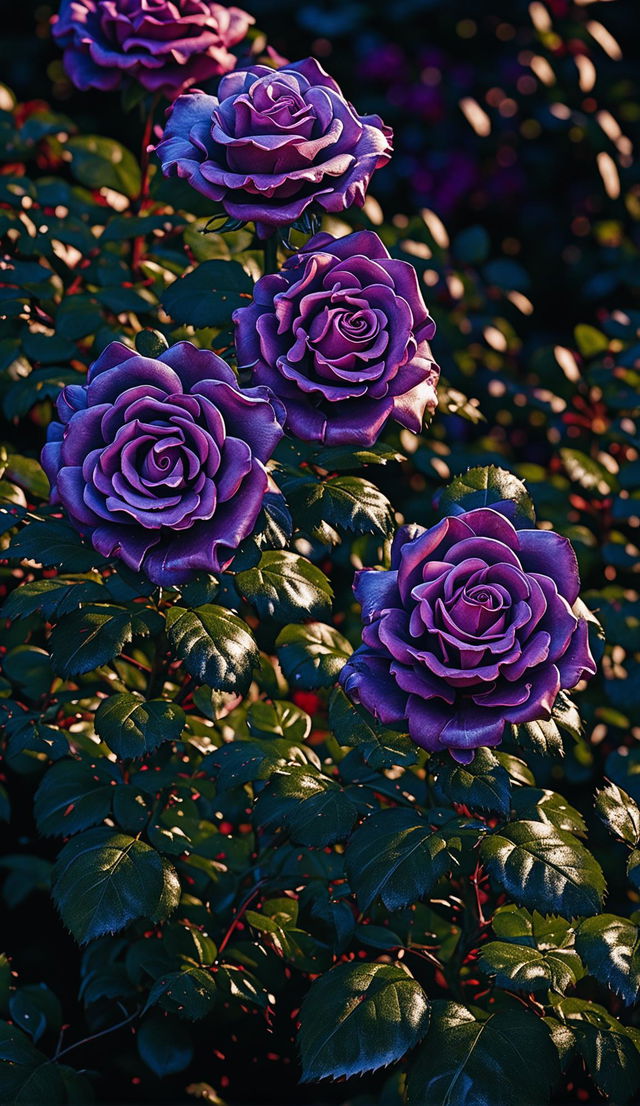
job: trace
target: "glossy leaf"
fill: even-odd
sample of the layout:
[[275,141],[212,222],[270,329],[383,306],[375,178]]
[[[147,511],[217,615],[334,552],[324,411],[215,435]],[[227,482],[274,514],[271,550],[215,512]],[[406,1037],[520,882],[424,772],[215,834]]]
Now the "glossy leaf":
[[602,914],[596,917],[587,919],[580,924],[576,936],[576,946],[589,972],[600,982],[610,987],[629,1004],[637,1002],[640,991],[640,930],[637,924],[627,919],[608,914]]
[[318,622],[311,622],[301,626],[288,624],[280,633],[276,641],[278,656],[286,677],[294,688],[313,689],[330,686],[335,680],[353,650],[347,639],[331,626]]
[[374,1070],[400,1059],[424,1037],[429,1025],[429,1004],[423,989],[404,966],[363,962],[338,965],[313,984],[302,1005],[298,1040],[301,1054],[304,1081],[355,1075]]
[[578,840],[567,832],[539,822],[523,821],[509,824],[483,840],[480,851],[481,859],[495,884],[521,905],[545,911],[553,911],[568,917],[596,914],[601,906],[605,888],[604,876],[596,860]]
[[186,721],[185,714],[180,705],[161,699],[144,701],[129,693],[117,693],[103,700],[95,715],[96,732],[117,756],[124,759],[139,757],[158,748],[164,741],[174,741],[179,739]]
[[[540,1106],[549,1100],[551,1087],[557,1075],[557,1058],[546,1024],[534,1014],[518,1006],[488,1014],[482,1010],[452,1002],[434,1002],[432,1025],[409,1073],[407,1088],[408,1106],[487,1106]],[[535,1063],[529,1063],[526,1058],[535,1056]]]
[[117,932],[136,918],[145,917],[155,921],[163,920],[176,906],[181,892],[175,871],[155,850],[141,841],[114,831],[108,827],[100,827],[83,832],[69,841],[60,854],[54,868],[52,894],[65,924],[81,944],[107,933]]
[[347,845],[346,854],[347,871],[361,910],[366,911],[379,896],[388,909],[396,910],[427,894],[439,878],[455,864],[442,835],[432,831],[428,823],[414,810],[392,809],[373,813],[355,832]]
[[329,581],[322,571],[305,558],[293,553],[282,551],[266,551],[257,566],[237,574],[236,583],[239,592],[253,604],[261,618],[273,618],[281,622],[325,615],[330,610],[333,593]]
[[238,616],[222,607],[212,604],[206,604],[193,610],[188,610],[179,606],[172,606],[167,613],[167,631],[171,646],[189,674],[199,681],[217,690],[243,693],[250,683],[252,670],[257,660],[257,647],[248,627]]

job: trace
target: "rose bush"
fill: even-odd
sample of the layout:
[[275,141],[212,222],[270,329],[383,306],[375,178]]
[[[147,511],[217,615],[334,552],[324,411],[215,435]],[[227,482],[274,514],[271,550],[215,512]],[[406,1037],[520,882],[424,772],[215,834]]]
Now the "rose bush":
[[192,187],[213,201],[220,201],[231,218],[255,222],[259,237],[268,237],[276,227],[290,226],[313,204],[328,212],[339,212],[353,205],[363,205],[371,174],[389,160],[391,153],[391,132],[376,115],[359,116],[343,95],[338,85],[312,57],[274,70],[259,64],[223,77],[216,97],[193,91],[178,98],[172,105],[163,140],[156,148],[164,173],[186,179]]
[[[326,220],[325,229],[348,239],[318,238],[253,295],[254,283],[289,257],[287,230],[265,242],[227,219],[210,238],[210,201],[137,163],[106,97],[107,134],[82,135],[72,120],[1,90],[7,157],[0,190],[0,402],[8,423],[0,454],[1,746],[0,819],[7,819],[0,876],[7,954],[0,966],[0,1102],[66,1103],[99,1102],[181,1102],[191,1094],[254,1105],[272,1085],[281,1104],[300,1102],[299,1081],[338,1080],[331,1097],[382,1106],[636,1102],[640,1086],[639,982],[640,760],[635,723],[638,681],[637,314],[626,276],[634,253],[634,178],[624,152],[633,112],[630,71],[617,67],[608,99],[592,7],[555,5],[552,37],[538,5],[487,37],[485,19],[431,21],[430,33],[456,39],[466,59],[480,43],[511,68],[504,89],[484,56],[479,81],[429,57],[420,66],[421,97],[397,100],[404,150],[395,180],[408,181],[424,137],[445,180],[454,156],[482,169],[463,209],[428,193],[419,216],[395,196],[374,236],[351,235],[377,207]],[[571,157],[594,71],[599,109],[584,129],[600,158],[585,161],[570,232],[540,235],[545,190],[558,192],[558,166]],[[494,155],[504,171],[554,161],[556,173],[532,173],[527,231],[490,188]],[[426,434],[395,426],[395,402],[414,428],[437,371],[427,350],[432,326],[416,287],[430,292],[447,379],[438,381],[439,414]],[[252,348],[240,380],[270,371],[275,394],[246,407],[237,381],[210,348],[233,363],[244,342]],[[146,151],[158,104],[149,96],[129,122]],[[445,104],[440,122],[411,139],[423,97]],[[555,690],[592,671],[585,622],[603,675],[573,696]],[[360,42],[352,33],[343,64],[334,46],[331,71],[353,81]],[[371,448],[324,448],[333,430],[367,439],[380,433]],[[278,486],[235,553],[231,545],[250,523],[269,473]],[[37,459],[59,389],[66,387],[44,457],[55,499]],[[605,623],[611,646],[599,641],[566,539],[575,546],[587,603]],[[379,32],[387,37],[421,35],[407,12]],[[275,442],[286,419],[290,434],[318,430],[318,412],[328,427],[320,439]],[[319,207],[312,202],[292,235],[305,241]],[[156,556],[171,587],[154,587],[145,576]],[[557,80],[533,89],[543,52]],[[378,111],[375,90],[357,87],[361,110]],[[325,381],[344,390],[338,402],[312,389]],[[415,396],[407,375],[425,358]],[[571,291],[590,289],[585,315]],[[366,634],[351,586],[356,570]],[[256,467],[242,477],[242,443]],[[328,1091],[307,1089],[308,1103],[326,1101]],[[487,117],[486,138],[469,125]]]
[[169,0],[64,0],[53,22],[53,36],[64,50],[64,62],[70,78],[78,88],[108,90],[120,88],[124,79],[135,80],[150,92],[161,92],[171,98],[193,84],[227,72],[234,68],[236,59],[229,49],[244,38],[254,18],[240,8],[223,6],[208,0],[184,0],[180,3]]
[[89,369],[86,386],[68,385],[58,399],[59,422],[51,422],[41,461],[51,483],[51,501],[62,504],[78,530],[90,537],[93,547],[105,557],[119,556],[132,569],[144,571],[154,583],[169,585],[186,581],[198,570],[216,571],[228,564],[240,542],[252,532],[270,482],[265,465],[282,435],[280,404],[262,387],[241,392],[231,369],[214,353],[197,348],[188,342],[179,342],[156,359],[144,357],[119,342],[112,342]]
[[271,386],[287,407],[287,429],[301,439],[334,444],[373,444],[389,417],[418,433],[426,410],[432,413],[437,403],[436,388],[439,372],[428,344],[436,329],[425,305],[414,268],[406,262],[392,259],[377,234],[364,230],[335,241],[329,234],[318,234],[286,262],[280,273],[264,276],[255,286],[253,304],[234,313],[239,364],[251,368],[255,382]]
[[581,587],[576,559],[569,540],[548,530],[517,529],[497,510],[482,508],[446,518],[432,528],[402,527],[394,539],[391,567],[388,571],[363,570],[356,574],[355,593],[362,605],[363,643],[341,671],[340,680],[346,692],[386,723],[408,722],[411,739],[430,751],[448,749],[456,760],[468,764],[478,747],[499,745],[506,725],[550,718],[558,691],[571,688],[596,671],[589,647],[586,620],[572,611]]

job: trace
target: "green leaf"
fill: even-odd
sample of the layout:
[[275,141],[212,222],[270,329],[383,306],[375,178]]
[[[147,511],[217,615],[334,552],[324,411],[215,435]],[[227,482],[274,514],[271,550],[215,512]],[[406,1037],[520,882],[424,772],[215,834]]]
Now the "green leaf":
[[365,912],[379,896],[388,910],[397,910],[426,895],[441,876],[451,868],[454,862],[443,837],[431,830],[427,822],[416,811],[399,808],[379,811],[371,815],[354,833],[347,845],[345,859],[351,885],[357,897],[360,910]]
[[352,476],[338,476],[329,478],[318,486],[318,493],[314,503],[309,504],[308,515],[305,520],[317,525],[323,523],[341,529],[358,533],[371,533],[387,536],[393,528],[393,514],[390,502],[375,485],[363,478]]
[[281,743],[277,742],[278,749],[272,748],[276,742],[262,743],[235,740],[223,745],[205,758],[202,766],[204,771],[212,771],[216,774],[217,788],[219,793],[241,786],[247,783],[268,778],[284,760],[280,748]]
[[[560,691],[555,701],[552,713],[553,721],[562,729],[571,735],[575,740],[579,740],[583,732],[583,726],[579,710],[568,694],[564,691]],[[584,613],[586,618],[593,617],[592,613],[586,609]]]
[[294,704],[284,700],[275,700],[271,702],[261,700],[250,704],[247,716],[247,726],[251,735],[264,738],[281,737],[293,742],[304,742],[308,737],[311,731],[312,721],[309,715]]
[[443,490],[439,502],[442,514],[459,514],[469,510],[484,507],[491,507],[499,503],[510,503],[513,515],[522,524],[535,523],[535,512],[531,498],[523,482],[508,471],[492,465],[470,469],[458,476]]
[[10,909],[20,904],[34,891],[49,891],[52,866],[51,862],[40,857],[24,853],[0,857],[0,868],[8,872],[2,888],[2,895],[6,904]]
[[494,976],[497,987],[535,993],[547,990],[551,987],[560,992],[575,985],[584,973],[580,958],[574,949],[543,950],[516,943],[501,941],[491,941],[481,947],[480,962],[486,972]]
[[548,1101],[558,1068],[556,1052],[544,1020],[514,1004],[510,1009],[489,1014],[475,1007],[467,1007],[454,1002],[433,1002],[432,1025],[407,1079],[407,1106],[516,1106],[541,1106]]
[[162,1077],[183,1071],[192,1060],[194,1051],[192,1039],[186,1027],[174,1018],[155,1012],[146,1016],[141,1023],[136,1035],[136,1044],[141,1058],[155,1075]]
[[253,290],[252,280],[237,261],[215,259],[202,262],[191,272],[177,280],[166,289],[161,300],[163,307],[176,323],[188,324],[196,328],[213,327],[223,327],[230,321],[233,311],[248,304]]
[[21,456],[16,453],[11,453],[8,457],[4,471],[4,478],[24,488],[30,497],[34,496],[41,499],[47,499],[50,491],[49,482],[39,462],[34,459]]
[[214,975],[205,968],[190,964],[186,964],[183,969],[165,974],[154,983],[147,1002],[147,1008],[157,1003],[169,1009],[177,1011],[180,1016],[192,1021],[200,1020],[210,1012],[217,999],[217,987]]
[[628,919],[605,913],[594,918],[587,919],[579,925],[576,935],[576,947],[590,974],[617,993],[629,1004],[636,1004],[640,990],[640,928]]
[[165,919],[177,905],[180,897],[180,886],[174,870],[154,849],[140,841],[106,827],[99,827],[86,831],[71,839],[60,853],[53,872],[52,895],[65,924],[81,944],[105,934],[117,932],[135,919],[143,917],[157,922]]
[[640,1032],[635,1028],[624,1026],[602,1006],[585,1000],[552,995],[551,998],[557,1015],[573,1033],[579,1051],[596,1086],[615,1103],[627,1104],[634,1097],[640,1085]]
[[102,701],[95,715],[95,727],[98,734],[120,759],[140,757],[158,748],[164,741],[178,741],[186,723],[185,713],[179,705],[162,699],[144,701],[130,693],[117,693]]
[[380,726],[372,716],[362,708],[351,703],[340,687],[336,687],[332,693],[329,705],[329,723],[339,743],[356,748],[363,759],[373,770],[398,765],[409,766],[417,762],[417,748],[406,733],[399,732]]
[[96,333],[104,322],[103,315],[96,300],[86,295],[76,295],[65,298],[56,313],[56,329],[59,336],[74,341]]
[[509,813],[511,792],[509,775],[489,749],[481,748],[476,751],[474,759],[467,765],[460,765],[447,755],[435,769],[436,785],[450,803],[464,804],[471,810],[493,811],[505,815]]
[[304,625],[288,625],[278,635],[276,646],[279,659],[286,678],[295,688],[311,690],[329,686],[333,683],[353,650],[347,639],[331,626],[318,622],[311,622]]
[[53,672],[48,654],[37,646],[25,645],[18,645],[9,651],[2,660],[2,669],[5,677],[13,683],[23,689],[25,695],[31,699],[38,699],[48,692],[53,676]]
[[240,593],[252,603],[262,619],[273,618],[282,622],[321,616],[330,612],[333,593],[329,581],[322,571],[305,558],[294,553],[281,551],[268,551],[263,554],[257,566],[236,575],[236,585]]
[[206,604],[191,611],[176,605],[167,611],[167,631],[171,647],[182,662],[187,672],[197,680],[219,691],[232,691],[242,695],[251,683],[252,670],[258,660],[258,650],[252,634],[242,619],[225,608],[212,604]]
[[309,767],[294,765],[275,772],[256,803],[255,814],[258,824],[267,829],[283,826],[287,828],[294,841],[310,846],[324,846],[346,839],[357,817],[357,809],[343,788],[335,781]]
[[320,450],[315,454],[315,464],[328,471],[337,470],[353,469],[366,464],[385,464],[390,461],[403,461],[407,458],[391,446],[384,443],[380,442],[359,449],[343,446],[327,447]]
[[607,827],[609,831],[630,846],[635,847],[640,841],[640,808],[627,792],[613,783],[607,783],[605,787],[596,794],[595,809],[599,817]]
[[45,520],[29,521],[13,539],[5,554],[10,559],[29,559],[45,567],[56,567],[63,566],[67,573],[84,572],[104,563],[103,558],[82,542],[76,531],[62,520],[49,518]]
[[421,987],[404,966],[365,962],[338,965],[315,982],[305,998],[300,1013],[299,1045],[305,1082],[331,1077],[353,1076],[377,1069],[399,1060],[424,1037],[429,1025],[429,1003]]
[[104,587],[98,580],[79,577],[58,576],[52,579],[34,580],[23,584],[13,590],[2,607],[2,616],[11,619],[27,617],[35,612],[40,612],[46,620],[58,618],[73,611],[82,603],[100,601],[105,595]]
[[5,1106],[60,1106],[68,1101],[65,1087],[60,1068],[41,1052],[34,1047],[22,1031],[15,1026],[0,1021],[0,1092]]
[[11,1019],[37,1043],[46,1031],[50,1031],[55,1033],[59,1032],[62,1022],[62,1010],[57,997],[44,983],[22,986],[13,993],[10,999],[9,1008]]
[[588,850],[571,834],[550,825],[532,821],[516,821],[485,837],[480,846],[480,857],[494,883],[521,905],[536,909],[557,912],[566,917],[596,914],[601,907],[605,889],[605,881],[601,868]]
[[541,756],[560,757],[564,755],[564,747],[561,735],[558,727],[553,720],[538,720],[532,722],[524,723],[513,727],[517,744]]
[[110,188],[132,199],[139,194],[141,185],[141,176],[139,164],[134,155],[119,143],[109,138],[93,135],[73,136],[66,142],[66,149],[71,153],[71,172],[80,183],[93,190],[104,188]]
[[77,760],[65,758],[50,767],[43,777],[34,798],[34,814],[39,832],[46,836],[64,836],[86,829],[99,823],[111,813],[111,805],[120,775],[118,769],[107,760],[91,761],[87,759]]
[[583,837],[586,832],[585,822],[580,812],[570,805],[564,797],[556,792],[526,786],[515,789],[512,800],[512,810],[518,820],[530,820],[536,822],[545,822],[558,828]]
[[113,660],[135,636],[146,636],[160,628],[161,620],[156,612],[140,607],[139,613],[108,605],[89,605],[63,616],[53,630],[50,638],[51,660],[54,670],[64,677],[82,675]]

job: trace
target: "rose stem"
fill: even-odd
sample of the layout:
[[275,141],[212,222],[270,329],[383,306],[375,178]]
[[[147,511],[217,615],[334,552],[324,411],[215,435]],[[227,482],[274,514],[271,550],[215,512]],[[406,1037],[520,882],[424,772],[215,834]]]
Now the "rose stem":
[[[146,118],[142,138],[140,156],[141,179],[140,190],[134,202],[133,207],[136,214],[142,214],[145,203],[149,195],[149,175],[150,161],[148,148],[151,141],[155,111],[161,95],[157,93],[153,98]],[[133,240],[132,267],[135,273],[139,272],[142,259],[144,254],[145,237],[142,233]]]
[[265,240],[263,248],[264,252],[264,275],[278,272],[278,243],[277,236],[274,234]]

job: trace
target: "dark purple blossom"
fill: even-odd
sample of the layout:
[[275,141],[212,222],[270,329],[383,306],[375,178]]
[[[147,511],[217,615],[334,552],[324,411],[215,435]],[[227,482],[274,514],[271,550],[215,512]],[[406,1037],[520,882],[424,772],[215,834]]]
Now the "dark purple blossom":
[[58,400],[59,422],[51,422],[41,461],[51,484],[51,501],[63,504],[72,523],[89,538],[97,552],[106,557],[119,556],[131,569],[144,571],[153,582],[164,585],[183,583],[199,570],[214,572],[225,569],[239,543],[252,532],[270,483],[265,465],[282,436],[280,404],[262,387],[241,391],[232,370],[215,354],[181,341],[156,359],[143,357],[119,342],[112,342],[89,369],[86,385],[65,386]]
[[363,205],[372,173],[389,160],[391,132],[376,115],[361,117],[345,99],[338,85],[312,57],[275,71],[259,64],[223,77],[216,97],[193,91],[178,98],[172,106],[163,141],[156,147],[165,175],[178,174],[209,199],[221,203],[231,218],[255,222],[260,237],[267,237],[277,227],[293,224],[313,203],[328,212],[339,212],[355,204]]
[[426,308],[413,266],[391,258],[377,235],[364,230],[335,241],[329,234],[317,234],[301,251],[289,259],[280,273],[263,277],[255,286],[253,304],[234,313],[239,364],[252,368],[255,382],[268,385],[282,399],[287,411],[287,429],[301,439],[333,444],[373,444],[389,417],[419,433],[425,411],[434,411],[439,371],[428,344],[436,328]]
[[128,79],[136,81],[146,89],[172,97],[194,84],[228,72],[235,67],[236,58],[228,49],[243,39],[254,20],[247,12],[235,7],[225,7],[209,0],[62,0],[60,10],[53,22],[53,35],[64,50],[64,62],[71,80],[80,89],[97,88],[103,90],[117,89]]
[[346,693],[386,724],[408,723],[411,739],[431,752],[448,749],[459,762],[469,763],[477,747],[498,745],[506,724],[549,719],[557,694],[595,672],[585,619],[573,611],[580,585],[576,558],[569,540],[549,530],[516,529],[498,510],[483,508],[445,519],[428,530],[414,525],[401,528],[394,539],[391,571],[362,570],[356,574],[354,591],[362,607],[363,643],[343,668],[340,679]]

